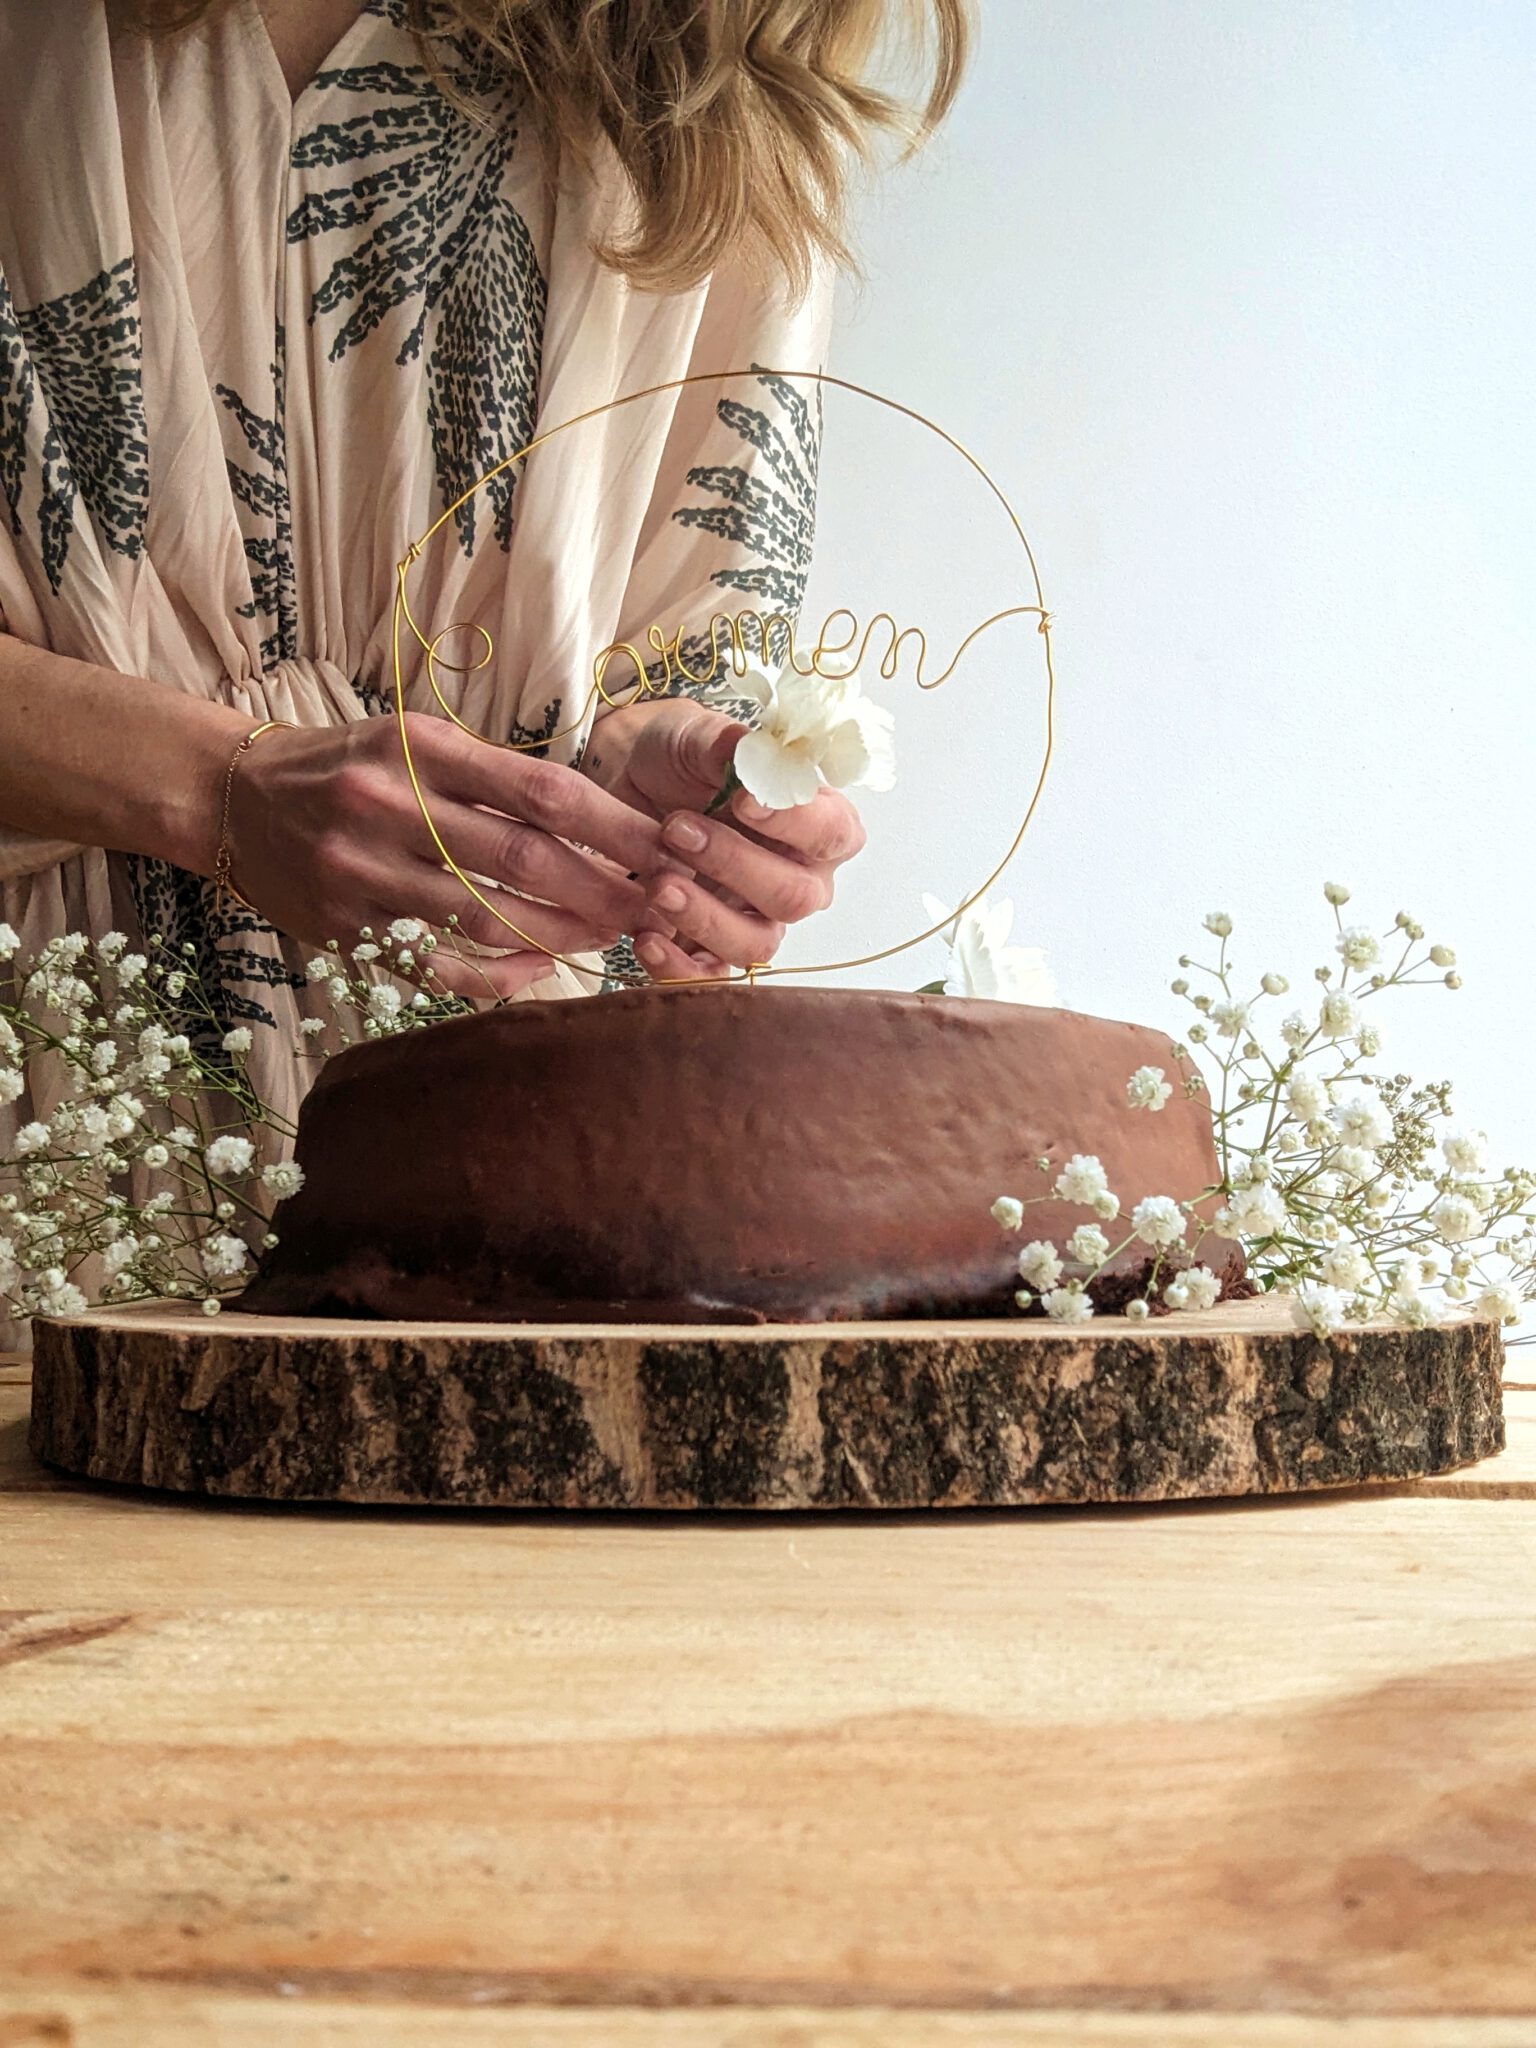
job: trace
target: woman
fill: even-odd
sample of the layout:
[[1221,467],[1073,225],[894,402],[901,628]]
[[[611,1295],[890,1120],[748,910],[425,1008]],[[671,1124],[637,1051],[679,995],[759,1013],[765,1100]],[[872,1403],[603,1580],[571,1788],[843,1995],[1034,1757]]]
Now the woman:
[[[394,564],[448,503],[538,431],[630,389],[735,366],[820,367],[849,149],[898,113],[861,78],[886,6],[871,0],[55,0],[4,12],[0,44],[0,912],[31,948],[59,930],[157,932],[191,948],[224,1025],[254,1029],[253,1080],[277,1108],[293,1109],[306,950],[394,916],[460,920],[469,938],[505,949],[510,936],[443,872],[406,776],[391,705]],[[443,838],[535,942],[473,967],[439,953],[443,983],[462,994],[576,993],[590,985],[548,956],[603,950],[628,933],[654,976],[710,975],[771,956],[786,924],[822,906],[862,834],[852,806],[829,790],[800,812],[704,815],[740,728],[720,708],[674,699],[584,713],[595,656],[607,643],[750,604],[793,610],[805,586],[817,455],[816,386],[767,375],[666,394],[559,437],[450,520],[413,575],[418,618],[488,624],[496,658],[462,680],[457,711],[477,731],[537,752],[487,748],[440,718],[412,713],[413,745]],[[928,0],[938,50],[924,124],[948,107],[965,53],[964,0]],[[222,846],[243,904],[211,884]],[[0,1122],[47,1113],[24,1098]]]

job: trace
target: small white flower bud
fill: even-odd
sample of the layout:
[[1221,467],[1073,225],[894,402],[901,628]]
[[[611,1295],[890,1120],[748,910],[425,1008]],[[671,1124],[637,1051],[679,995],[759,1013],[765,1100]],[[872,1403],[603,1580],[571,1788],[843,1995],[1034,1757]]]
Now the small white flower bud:
[[1441,944],[1430,947],[1429,958],[1436,967],[1447,968],[1454,966],[1456,962],[1456,955],[1451,947]]
[[1289,984],[1285,976],[1276,972],[1268,972],[1262,978],[1261,986],[1266,994],[1278,996],[1288,992]]
[[1125,1314],[1127,1319],[1139,1322],[1148,1319],[1150,1312],[1148,1301],[1141,1297],[1137,1297],[1126,1303]]
[[1324,882],[1324,893],[1326,900],[1335,907],[1340,907],[1350,900],[1351,892],[1347,886],[1334,882]]
[[1462,985],[1462,979],[1458,972],[1453,970],[1446,973],[1444,977],[1445,986],[1451,990],[1459,989]]

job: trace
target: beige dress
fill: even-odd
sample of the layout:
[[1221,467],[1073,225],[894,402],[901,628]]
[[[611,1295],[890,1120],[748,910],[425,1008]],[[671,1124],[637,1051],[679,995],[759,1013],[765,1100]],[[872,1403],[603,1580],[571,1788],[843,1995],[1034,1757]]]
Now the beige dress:
[[[546,174],[510,90],[491,88],[489,122],[468,119],[425,72],[399,0],[372,0],[294,105],[252,0],[237,0],[194,35],[156,44],[109,36],[100,0],[40,0],[0,9],[0,614],[12,635],[120,671],[127,691],[149,676],[263,719],[329,726],[391,709],[394,568],[408,546],[476,477],[543,428],[626,391],[705,369],[821,367],[830,297],[825,277],[799,311],[726,274],[678,296],[641,295],[595,261],[590,246],[623,201],[615,167]],[[808,571],[819,433],[818,387],[765,374],[632,405],[550,443],[513,479],[475,497],[422,557],[413,586],[424,622],[477,619],[495,634],[496,662],[462,685],[461,714],[494,738],[538,741],[576,718],[605,643],[746,605],[795,609]],[[63,930],[159,932],[192,946],[224,1027],[252,1027],[254,1078],[267,1099],[291,1114],[302,1086],[292,1047],[308,1004],[300,950],[198,879],[157,860],[43,843],[0,827],[0,915],[32,947]],[[0,1138],[49,1106],[23,1099],[0,1115]],[[585,729],[553,744],[555,758],[579,763]],[[451,57],[466,84],[484,87],[467,46]],[[411,663],[408,703],[424,691]]]

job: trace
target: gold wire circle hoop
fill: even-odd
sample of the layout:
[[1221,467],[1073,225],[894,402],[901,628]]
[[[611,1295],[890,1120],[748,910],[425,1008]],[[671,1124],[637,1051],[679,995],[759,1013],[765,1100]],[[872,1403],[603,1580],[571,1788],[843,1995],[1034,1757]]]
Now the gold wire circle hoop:
[[[761,962],[717,980],[715,985],[756,984],[768,978],[841,972],[872,965],[925,944],[985,896],[1015,859],[1037,811],[1054,755],[1056,684],[1051,635],[1052,626],[1034,553],[1015,509],[989,470],[964,444],[923,413],[870,388],[823,371],[753,367],[694,373],[632,391],[552,425],[490,468],[443,510],[397,565],[392,640],[395,712],[407,772],[422,818],[444,864],[474,901],[521,944],[581,973],[593,972],[588,962],[541,946],[506,915],[459,865],[436,827],[412,752],[405,700],[402,625],[424,654],[428,684],[443,714],[472,737],[499,750],[522,752],[582,729],[599,697],[612,708],[661,691],[650,684],[642,668],[632,693],[621,700],[610,696],[600,671],[573,722],[534,743],[505,743],[490,740],[460,718],[443,693],[437,672],[474,673],[494,659],[494,638],[480,622],[456,622],[428,635],[412,612],[408,578],[424,550],[468,501],[553,439],[612,411],[697,384],[776,378],[843,390],[882,406],[929,430],[964,459],[1002,507],[1027,561],[1035,600],[995,612],[966,634],[940,676],[924,679],[927,638],[918,628],[900,629],[888,614],[878,614],[865,626],[858,653],[861,661],[877,625],[890,624],[893,636],[880,668],[887,681],[898,672],[903,642],[914,637],[918,644],[917,687],[930,691],[948,679],[971,644],[991,627],[1015,616],[1034,615],[1044,644],[1046,686],[1044,750],[1023,818],[1001,860],[946,918],[906,940],[854,958],[794,967]],[[448,635],[465,630],[480,634],[484,651],[478,660],[457,665],[444,659],[439,650]],[[713,680],[719,671],[718,625],[756,616],[764,636],[768,630],[760,614],[714,614],[709,629],[713,665],[707,676],[688,676],[693,681]],[[841,607],[824,622],[822,635],[834,619],[847,617],[857,633],[857,616]],[[642,974],[626,985],[679,985]]]

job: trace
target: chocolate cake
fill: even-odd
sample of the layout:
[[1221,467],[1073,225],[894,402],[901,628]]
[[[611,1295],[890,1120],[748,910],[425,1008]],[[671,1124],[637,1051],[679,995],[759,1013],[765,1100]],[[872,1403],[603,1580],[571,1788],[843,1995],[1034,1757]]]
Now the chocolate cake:
[[[1043,1193],[1040,1156],[1098,1155],[1125,1214],[1145,1194],[1198,1195],[1217,1172],[1208,1107],[1178,1092],[1157,1114],[1127,1106],[1126,1079],[1145,1063],[1177,1073],[1170,1040],[1150,1028],[1033,1006],[915,994],[735,985],[633,990],[582,1001],[521,1003],[347,1050],[327,1063],[301,1114],[297,1155],[306,1183],[276,1214],[277,1242],[240,1305],[262,1313],[463,1320],[779,1321],[1011,1313],[1018,1237],[1003,1234],[988,1212],[996,1196]],[[1090,1212],[1057,1202],[1029,1210],[1024,1235],[1063,1239]],[[1137,1245],[1103,1281],[1107,1307],[1146,1264]],[[1236,1247],[1205,1242],[1201,1257],[1231,1281],[1242,1271]]]

